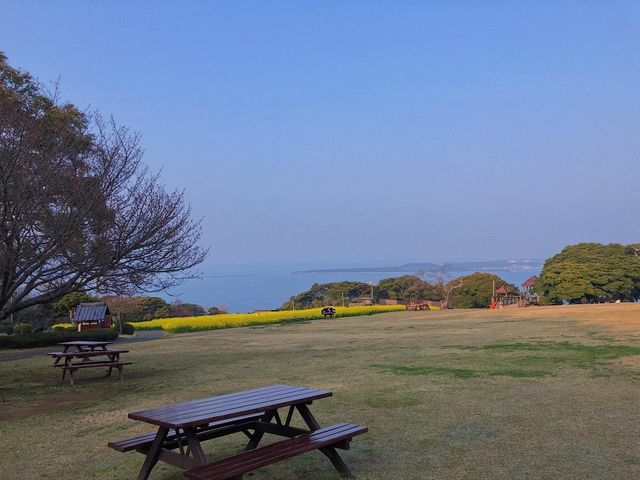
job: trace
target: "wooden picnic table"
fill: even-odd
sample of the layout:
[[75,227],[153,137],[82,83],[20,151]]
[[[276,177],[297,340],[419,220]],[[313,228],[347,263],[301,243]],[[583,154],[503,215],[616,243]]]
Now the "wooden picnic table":
[[[113,342],[79,341],[60,342],[58,345],[63,346],[63,350],[59,352],[50,352],[45,354],[54,358],[54,367],[59,367],[63,369],[62,378],[64,380],[69,372],[70,385],[74,385],[74,374],[78,369],[104,367],[109,369],[106,376],[110,376],[114,368],[118,369],[120,381],[122,378],[122,366],[131,364],[133,362],[124,362],[120,360],[120,354],[124,353],[128,353],[128,350],[116,349],[109,349],[106,347]],[[63,359],[65,363],[60,363]],[[94,360],[96,357],[101,359]]]
[[[129,414],[128,418],[158,426],[158,432],[110,443],[110,447],[122,452],[136,451],[147,455],[138,475],[138,480],[146,480],[156,463],[160,460],[183,469],[185,477],[195,480],[210,480],[241,479],[244,473],[317,448],[330,460],[339,473],[345,477],[354,478],[335,448],[347,449],[352,438],[367,431],[366,427],[349,424],[338,424],[322,429],[308,407],[313,401],[332,396],[330,391],[284,385],[275,385],[262,388],[203,399]],[[245,433],[249,440],[244,452],[209,464],[200,444],[204,441],[239,432]],[[263,447],[257,448],[265,433],[281,436],[288,439]],[[308,429],[293,427],[291,421],[295,410],[299,413]],[[278,412],[280,408],[288,408],[284,421]]]

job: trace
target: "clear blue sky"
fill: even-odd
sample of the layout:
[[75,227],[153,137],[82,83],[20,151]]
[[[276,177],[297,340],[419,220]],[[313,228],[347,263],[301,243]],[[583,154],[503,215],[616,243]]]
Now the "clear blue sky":
[[95,108],[142,133],[147,163],[154,169],[163,168],[163,181],[171,188],[184,188],[196,216],[204,216],[204,241],[213,246],[209,265],[260,262],[302,262],[323,265],[390,263],[409,261],[549,256],[565,245],[581,241],[639,242],[638,209],[640,194],[640,2],[433,2],[317,1],[141,2],[0,1],[0,46],[12,64],[30,72],[44,82],[61,78],[62,98],[83,107]]

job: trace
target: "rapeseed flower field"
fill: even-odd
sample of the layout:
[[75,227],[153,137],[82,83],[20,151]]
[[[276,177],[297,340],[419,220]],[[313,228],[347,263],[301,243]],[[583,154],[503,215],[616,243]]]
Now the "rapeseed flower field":
[[[323,318],[320,307],[302,310],[272,311],[249,313],[226,314],[186,317],[164,318],[132,323],[136,330],[162,330],[173,333],[201,331],[227,328],[273,324],[318,319]],[[336,311],[335,317],[346,317],[405,310],[404,305],[378,305],[374,306],[342,307],[335,307]]]

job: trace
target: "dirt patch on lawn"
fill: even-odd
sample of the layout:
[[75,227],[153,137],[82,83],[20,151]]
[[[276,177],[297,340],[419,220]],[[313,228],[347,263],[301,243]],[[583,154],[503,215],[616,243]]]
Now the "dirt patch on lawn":
[[85,407],[102,399],[102,393],[94,390],[80,391],[70,388],[68,391],[53,394],[49,394],[33,400],[25,400],[22,398],[19,390],[8,389],[4,391],[4,403],[0,403],[0,422],[39,415],[55,413],[62,411],[71,411]]

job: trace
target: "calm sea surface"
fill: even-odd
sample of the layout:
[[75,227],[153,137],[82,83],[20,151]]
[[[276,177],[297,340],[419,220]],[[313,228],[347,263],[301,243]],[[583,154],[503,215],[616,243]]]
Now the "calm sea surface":
[[[376,283],[383,278],[395,277],[407,274],[402,272],[374,273],[357,272],[315,273],[290,273],[297,268],[285,267],[254,267],[226,267],[207,272],[202,279],[189,281],[173,293],[184,302],[195,303],[208,307],[224,304],[231,312],[248,312],[258,309],[271,309],[278,308],[292,296],[310,288],[315,283],[324,283],[342,281],[356,281]],[[538,270],[525,270],[521,271],[499,271],[493,272],[511,283],[519,285],[534,274],[539,274]],[[474,272],[452,272],[451,276],[455,277]],[[435,279],[426,275],[425,280]]]

